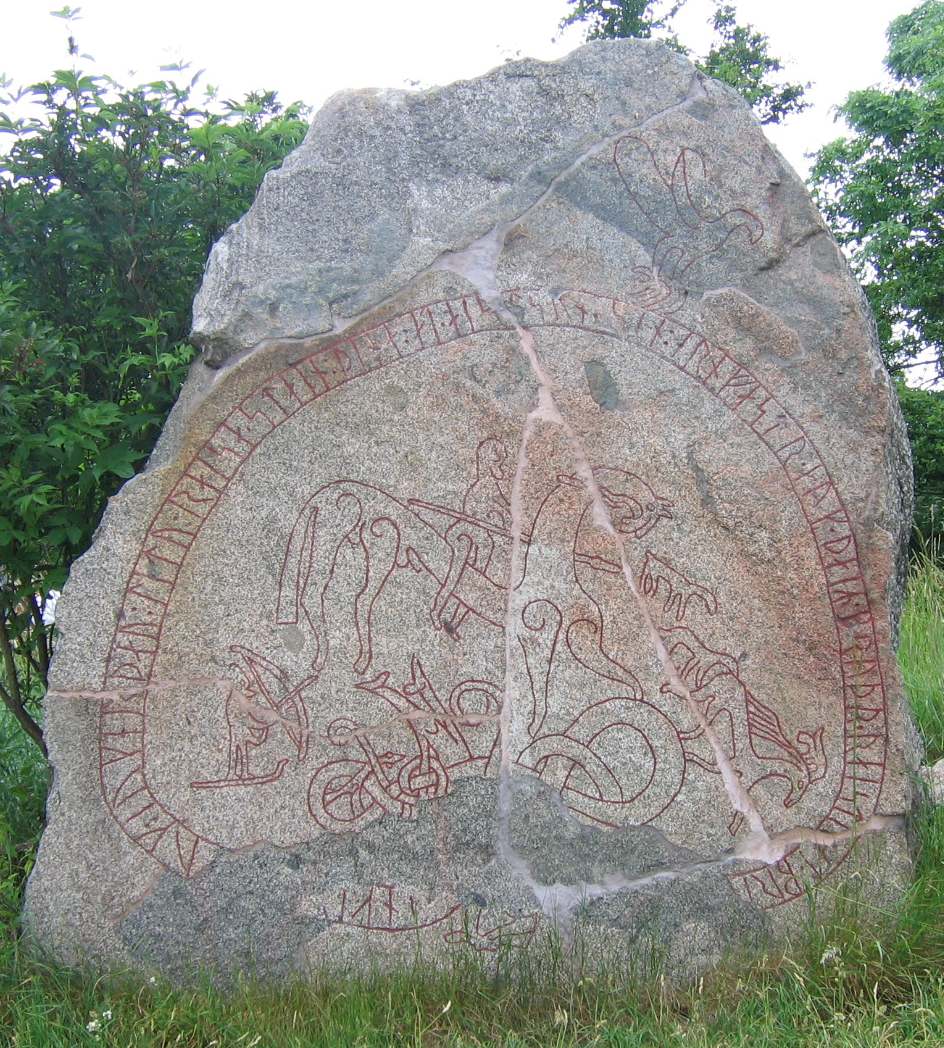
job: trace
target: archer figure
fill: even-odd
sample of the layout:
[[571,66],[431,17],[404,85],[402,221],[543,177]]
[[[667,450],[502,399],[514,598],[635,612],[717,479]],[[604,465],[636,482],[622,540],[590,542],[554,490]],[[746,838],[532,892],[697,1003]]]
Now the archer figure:
[[254,774],[251,767],[251,753],[268,742],[273,729],[282,729],[294,748],[296,761],[301,764],[307,756],[309,731],[307,711],[301,697],[302,690],[312,683],[314,678],[308,678],[290,691],[285,672],[266,658],[240,645],[231,645],[229,651],[239,656],[241,661],[235,664],[243,679],[243,687],[231,686],[227,694],[225,716],[228,732],[228,763],[226,777],[219,779],[190,782],[193,789],[210,789],[268,784],[280,779],[291,758],[281,757],[268,773]]

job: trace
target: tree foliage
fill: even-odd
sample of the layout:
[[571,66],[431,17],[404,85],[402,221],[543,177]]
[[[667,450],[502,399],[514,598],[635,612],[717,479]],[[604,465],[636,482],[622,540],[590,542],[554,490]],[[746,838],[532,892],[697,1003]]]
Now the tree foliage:
[[[768,37],[749,25],[738,24],[735,6],[717,1],[711,20],[715,38],[707,54],[694,60],[697,67],[708,75],[731,86],[745,97],[763,124],[779,123],[792,114],[807,108],[804,96],[807,85],[781,82],[777,76],[782,70],[781,62],[770,54]],[[586,39],[643,38],[659,37],[670,47],[687,54],[688,50],[673,31],[672,21],[684,5],[684,0],[569,0],[573,10],[562,20],[561,27],[577,24],[586,25]]]
[[944,379],[944,2],[928,0],[913,11],[894,20],[889,27],[886,66],[895,84],[887,90],[874,87],[852,92],[839,110],[854,134],[830,143],[818,153],[810,178],[819,204],[850,257],[875,313],[884,355],[889,368],[896,373],[928,360]]
[[684,50],[669,28],[673,18],[684,5],[685,0],[668,3],[663,0],[567,0],[575,9],[561,22],[561,28],[574,24],[586,24],[586,40],[626,38],[650,39],[654,34],[664,34],[667,43],[679,50]]
[[931,548],[940,551],[944,527],[944,390],[928,390],[910,387],[903,382],[898,382],[899,399],[908,427],[911,445],[915,480],[915,513],[914,522],[917,536]]
[[[889,25],[886,67],[893,81],[889,88],[873,87],[852,92],[839,111],[854,132],[820,149],[810,176],[815,196],[865,289],[876,318],[883,356],[892,374],[932,374],[944,381],[944,2],[928,0]],[[944,392],[911,388],[899,383],[900,399],[911,436],[915,470],[917,527],[928,537],[944,533]]]
[[708,75],[729,85],[742,94],[754,110],[762,124],[780,123],[785,117],[809,107],[803,99],[807,85],[796,83],[781,83],[773,77],[783,69],[781,62],[769,53],[769,38],[749,24],[743,26],[738,23],[735,8],[729,4],[718,5],[712,17],[716,38],[706,56],[695,64]]
[[[194,351],[186,344],[192,303],[210,247],[223,230],[247,209],[264,174],[301,141],[307,127],[299,105],[282,108],[272,92],[251,93],[243,102],[195,102],[196,77],[183,87],[168,79],[128,88],[107,77],[69,69],[4,99],[0,128],[9,138],[9,149],[0,155],[0,653],[0,696],[34,739],[41,743],[34,705],[44,688],[52,646],[45,605],[75,558],[88,547],[108,496],[144,463],[183,379]],[[14,103],[31,102],[28,116],[12,116]]]

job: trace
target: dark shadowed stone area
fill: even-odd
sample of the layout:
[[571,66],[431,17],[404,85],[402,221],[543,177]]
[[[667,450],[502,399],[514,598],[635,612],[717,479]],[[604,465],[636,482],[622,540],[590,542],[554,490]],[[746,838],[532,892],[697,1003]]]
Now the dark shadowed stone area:
[[338,94],[319,112],[303,145],[267,177],[251,211],[215,245],[194,309],[194,339],[202,350],[147,468],[111,501],[92,549],[75,565],[61,602],[46,729],[55,772],[46,831],[27,893],[26,927],[33,942],[62,961],[228,981],[245,972],[268,978],[472,956],[485,962],[561,941],[594,963],[695,974],[733,951],[762,949],[804,923],[813,892],[821,910],[842,884],[889,910],[909,883],[906,824],[917,752],[893,655],[911,505],[908,444],[862,295],[799,180],[768,142],[744,102],[659,44],[626,41],[588,44],[559,63],[512,62],[480,79],[426,92],[366,91]]

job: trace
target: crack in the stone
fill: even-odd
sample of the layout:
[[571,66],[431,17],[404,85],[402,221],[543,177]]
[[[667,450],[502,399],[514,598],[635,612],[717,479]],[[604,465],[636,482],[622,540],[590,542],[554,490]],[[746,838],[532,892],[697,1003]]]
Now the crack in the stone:
[[[579,435],[557,407],[553,382],[540,361],[533,332],[524,328],[502,299],[497,280],[498,264],[509,229],[552,195],[555,188],[583,164],[628,132],[626,128],[595,144],[552,179],[540,197],[515,220],[499,224],[463,249],[443,254],[432,268],[454,272],[468,280],[518,337],[519,349],[527,361],[538,386],[538,402],[525,419],[512,489],[512,551],[506,619],[505,699],[500,717],[501,761],[499,780],[499,841],[503,858],[528,884],[546,912],[548,899],[557,907],[563,899],[609,894],[679,875],[679,871],[665,870],[641,879],[628,880],[619,873],[597,884],[545,886],[535,880],[526,860],[515,851],[510,835],[511,775],[510,728],[516,695],[511,668],[516,634],[514,586],[521,547],[522,526],[521,485],[528,463],[527,448],[535,423],[541,419],[561,427],[577,464],[577,471],[591,499],[594,523],[615,543],[625,584],[643,618],[648,636],[672,692],[684,701],[712,749],[731,807],[745,818],[751,831],[725,858],[711,861],[709,865],[724,865],[740,859],[776,863],[795,845],[812,844],[830,847],[869,833],[900,827],[902,816],[873,816],[846,831],[833,833],[801,826],[771,834],[736,769],[672,659],[645,598],[636,583],[626,553],[625,545],[609,514]],[[638,127],[692,101],[696,79],[685,100],[641,122]],[[571,913],[575,902],[564,908]]]
[[537,406],[527,415],[523,427],[510,494],[510,507],[512,544],[509,564],[505,621],[505,679],[499,726],[499,743],[500,761],[498,775],[498,850],[504,860],[534,892],[536,884],[526,860],[518,854],[513,845],[510,832],[512,759],[510,747],[510,727],[515,698],[514,680],[511,670],[517,631],[515,627],[515,580],[520,569],[523,531],[522,486],[525,471],[528,465],[527,448],[537,417]]
[[809,844],[824,847],[832,847],[872,833],[901,830],[905,829],[906,819],[902,814],[887,815],[875,814],[869,818],[861,821],[842,831],[825,831],[815,828],[799,826],[759,837],[749,833],[733,847],[736,858],[763,862],[768,865],[782,860],[790,849],[798,845]]
[[[465,267],[461,254],[451,256],[449,268],[470,280],[490,306],[517,334],[521,353],[527,361],[538,386],[538,402],[525,421],[512,490],[512,549],[506,617],[505,701],[502,708],[499,834],[506,861],[526,877],[534,891],[536,886],[525,861],[514,852],[507,824],[510,811],[510,773],[509,729],[515,697],[511,671],[512,657],[517,631],[514,613],[514,583],[522,533],[521,506],[521,483],[527,464],[527,444],[534,421],[543,420],[559,426],[565,434],[580,477],[591,499],[594,522],[616,545],[625,582],[643,618],[651,643],[673,692],[685,701],[711,747],[732,807],[745,817],[756,840],[771,841],[762,819],[710,723],[702,712],[674,663],[630,568],[622,538],[613,523],[591,468],[587,454],[577,433],[558,408],[553,391],[554,384],[540,361],[533,332],[523,327],[502,300],[493,270],[490,279],[482,279],[481,263],[484,256],[481,250],[472,252],[471,265]],[[497,227],[488,238],[494,242],[502,230]],[[493,258],[496,267],[500,248]]]
[[341,335],[367,317],[397,300],[402,294],[403,288],[429,274],[438,271],[456,271],[449,260],[458,256],[471,257],[500,232],[498,247],[493,255],[490,247],[482,258],[484,283],[471,280],[480,290],[487,284],[494,286],[496,264],[506,233],[546,201],[560,183],[586,162],[630,133],[641,131],[655,121],[689,105],[706,94],[701,75],[695,70],[684,98],[650,115],[643,120],[634,122],[627,118],[615,117],[613,123],[623,119],[626,123],[617,131],[600,139],[585,150],[563,170],[553,177],[535,200],[513,217],[500,223],[462,248],[444,252],[431,263],[405,278],[399,288],[369,304],[352,316],[344,318],[333,316],[331,326],[321,331],[298,335],[287,335],[263,339],[253,345],[237,350],[215,364],[209,364],[201,357],[205,366],[214,372],[210,385],[214,385],[238,364],[276,344],[302,344],[318,337],[329,338]]
[[133,687],[78,689],[49,688],[45,694],[45,698],[77,700],[106,701],[132,695],[137,695],[145,691],[150,692],[172,690],[176,688],[193,686],[210,687],[233,687],[233,682],[225,678],[194,676],[196,677],[166,678],[156,678]]
[[612,873],[596,881],[579,881],[572,884],[557,882],[548,885],[532,884],[532,889],[545,915],[555,923],[568,940],[573,935],[576,909],[597,898],[604,898],[624,892],[635,892],[657,884],[677,880],[693,874],[723,870],[740,860],[736,855],[728,854],[720,858],[696,861],[679,867],[666,867],[635,877],[628,877],[621,872]]
[[611,147],[628,134],[642,131],[653,122],[689,105],[705,92],[700,77],[696,71],[683,99],[634,124],[627,121],[626,125],[589,146],[564,169],[553,176],[536,200],[513,218],[497,224],[490,230],[464,247],[453,251],[444,252],[424,273],[438,270],[455,272],[469,279],[502,319],[510,320],[511,325],[521,333],[517,321],[503,304],[497,284],[497,263],[504,246],[505,239],[510,230],[546,202],[560,184],[572,175],[589,160]]
[[[471,282],[490,306],[518,334],[519,346],[538,384],[538,405],[528,416],[522,438],[515,480],[518,487],[519,515],[517,521],[513,510],[513,543],[520,543],[520,483],[527,459],[527,439],[535,419],[542,418],[561,427],[565,433],[577,466],[577,471],[592,501],[594,522],[615,543],[626,584],[643,617],[650,639],[673,691],[685,701],[711,746],[733,809],[745,817],[754,834],[769,838],[760,815],[711,726],[702,712],[673,662],[629,566],[623,541],[613,523],[593,474],[587,454],[577,433],[560,411],[554,398],[552,381],[541,364],[533,333],[523,327],[502,300],[497,281],[497,267],[507,234],[511,227],[547,200],[557,186],[587,161],[618,141],[629,129],[624,128],[590,147],[550,181],[540,197],[515,220],[499,224],[464,249],[443,255],[434,268],[455,272]],[[504,739],[511,714],[510,657],[516,625],[511,621],[512,591],[509,586],[509,605],[506,620],[506,706],[503,736],[503,769],[509,762]],[[684,100],[637,124],[635,131],[674,110],[688,105],[696,96],[696,87],[704,90],[696,75]],[[511,579],[515,579],[513,558]]]
[[[539,196],[516,216],[498,224],[462,248],[442,253],[435,261],[406,280],[407,284],[436,271],[453,272],[469,281],[501,319],[516,333],[520,351],[527,361],[538,386],[537,404],[525,417],[511,490],[512,543],[505,625],[505,697],[499,714],[478,716],[475,723],[498,720],[500,741],[498,824],[499,853],[507,865],[530,888],[545,914],[569,935],[577,906],[587,901],[710,870],[722,870],[738,862],[759,861],[768,864],[780,861],[789,850],[804,843],[829,848],[872,833],[903,828],[904,815],[875,815],[840,833],[799,826],[770,834],[737,771],[673,661],[646,600],[636,584],[621,536],[613,524],[579,435],[559,410],[554,397],[554,383],[541,364],[533,333],[524,327],[503,300],[497,282],[498,263],[509,231],[548,200],[559,185],[585,164],[628,133],[641,130],[675,110],[683,109],[706,92],[700,77],[695,73],[685,98],[634,124],[629,123],[594,143],[551,179]],[[523,531],[522,486],[528,463],[528,444],[539,420],[562,428],[577,466],[577,471],[591,499],[594,524],[615,543],[626,586],[643,618],[649,639],[673,693],[684,701],[711,746],[732,808],[744,816],[752,831],[719,857],[667,867],[634,878],[618,870],[595,881],[546,884],[536,879],[527,860],[517,852],[511,839],[512,765],[510,730],[516,696],[512,668],[516,628],[515,580],[520,569]],[[263,340],[228,357],[217,366],[213,382],[250,356],[277,343],[304,343],[314,337],[339,336],[364,318],[399,298],[399,289],[348,318],[334,318],[330,329],[312,334]],[[418,711],[375,725],[357,726],[350,737],[382,730],[403,721],[428,719],[433,716]],[[784,256],[822,231],[813,228],[788,246]],[[175,686],[181,682],[159,682],[146,688]],[[469,724],[471,717],[447,718]],[[104,693],[117,695],[137,688]],[[57,693],[85,697],[88,693]]]
[[801,247],[818,235],[829,232],[823,224],[806,230],[783,245],[782,249],[757,266],[757,272],[769,273],[784,263],[794,251]]
[[668,866],[634,877],[628,877],[621,871],[615,871],[594,881],[558,882],[546,884],[530,879],[530,886],[544,914],[555,923],[568,939],[572,938],[576,909],[588,902],[624,892],[635,892],[660,883],[668,882],[704,872],[721,872],[746,861],[761,861],[768,864],[780,861],[789,849],[797,845],[812,844],[821,847],[833,847],[869,834],[904,829],[906,821],[904,815],[876,815],[845,831],[827,832],[805,827],[796,827],[764,837],[759,851],[752,834],[716,858],[693,861],[679,866]]
[[[514,583],[522,537],[521,483],[527,464],[527,444],[535,422],[542,419],[560,427],[565,434],[580,477],[592,501],[594,523],[616,544],[624,580],[642,615],[651,642],[674,694],[684,699],[711,746],[733,809],[745,817],[755,839],[771,840],[760,815],[713,730],[675,666],[629,566],[622,538],[613,524],[579,436],[560,411],[554,397],[553,382],[540,361],[533,333],[522,326],[501,298],[495,273],[504,238],[504,226],[498,226],[470,247],[468,256],[456,252],[439,264],[469,280],[500,318],[506,321],[518,336],[519,350],[527,361],[538,386],[538,401],[525,420],[512,489],[512,548],[505,627],[506,659],[504,700],[500,722],[501,762],[499,777],[499,847],[504,859],[528,884],[538,899],[542,888],[532,875],[527,862],[514,849],[509,830],[511,760],[509,730],[515,698],[511,668],[516,634]],[[606,891],[623,890],[618,886]]]
[[533,333],[516,324],[521,348],[530,363],[540,389],[539,396],[545,406],[545,416],[563,429],[574,457],[578,475],[591,499],[594,523],[616,546],[625,583],[643,618],[650,641],[673,693],[685,700],[690,712],[702,730],[713,752],[728,796],[735,811],[743,815],[755,834],[768,836],[760,814],[742,783],[717,735],[673,662],[646,600],[636,583],[626,552],[622,536],[615,526],[592,470],[586,450],[576,431],[559,410],[554,398],[552,381],[544,370],[539,358]]

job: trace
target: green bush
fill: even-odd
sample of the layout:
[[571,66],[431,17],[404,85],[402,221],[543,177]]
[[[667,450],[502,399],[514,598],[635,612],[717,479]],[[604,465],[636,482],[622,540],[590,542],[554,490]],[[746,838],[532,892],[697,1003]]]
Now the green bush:
[[900,403],[908,428],[914,466],[915,484],[915,516],[916,546],[944,552],[944,390],[929,390],[912,388],[899,381],[897,386]]
[[[195,101],[196,77],[183,87],[166,79],[128,88],[107,77],[71,69],[7,98],[8,110],[0,109],[0,131],[9,136],[8,150],[0,156],[0,698],[41,746],[35,706],[44,689],[52,643],[44,615],[47,596],[61,585],[73,560],[88,547],[108,497],[144,463],[184,378],[194,350],[187,344],[191,306],[209,250],[223,230],[247,210],[264,175],[301,141],[307,127],[299,104],[283,110],[272,92],[252,93],[242,102]],[[28,116],[10,116],[14,100],[31,102]]]

